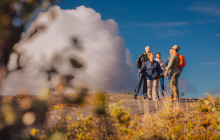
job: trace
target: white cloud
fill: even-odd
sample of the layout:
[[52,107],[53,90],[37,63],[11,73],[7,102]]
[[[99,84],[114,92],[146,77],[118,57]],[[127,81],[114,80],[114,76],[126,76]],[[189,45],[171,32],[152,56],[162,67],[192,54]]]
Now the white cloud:
[[193,23],[197,24],[203,24],[201,25],[208,24],[219,23],[220,21],[220,19],[214,18],[212,19],[207,19],[203,20],[205,19],[201,20],[198,20]]
[[159,28],[162,27],[172,27],[185,26],[189,24],[188,22],[181,21],[179,22],[153,22],[149,23],[151,22],[147,23],[131,23],[129,24],[133,26],[144,27]]
[[189,31],[184,30],[184,31],[169,29],[167,30],[160,30],[160,32],[157,32],[157,36],[162,37],[170,37],[179,36],[183,36],[190,33],[189,32]]
[[212,61],[210,62],[202,62],[199,64],[206,65],[213,65],[220,64],[220,62]]
[[220,34],[216,34],[216,36],[220,37]]
[[204,14],[211,16],[220,16],[220,6],[212,4],[208,2],[202,2],[195,4],[187,8],[189,10]]
[[[18,71],[11,73],[5,81],[4,86],[5,92],[13,92],[24,89],[33,92],[39,92],[39,88],[50,85],[47,81],[47,75],[40,73],[44,69],[49,69],[51,65],[55,65],[58,71],[63,75],[74,75],[74,79],[72,83],[74,86],[79,85],[83,85],[92,90],[118,91],[124,89],[135,89],[136,79],[135,67],[130,58],[131,56],[129,52],[125,47],[124,39],[118,35],[118,26],[116,22],[111,19],[103,21],[100,14],[95,12],[93,9],[82,6],[76,8],[76,10],[62,10],[57,6],[53,6],[46,12],[40,14],[36,20],[31,25],[26,34],[23,35],[23,38],[17,46],[17,52],[24,54],[21,58],[22,63],[26,64],[26,66],[22,73]],[[84,64],[84,69],[73,70],[68,60],[73,57],[76,58]],[[78,38],[83,49],[82,51],[71,48],[71,37],[76,37]],[[36,27],[41,27],[42,32],[38,32],[31,39],[27,39],[27,36],[31,34]],[[10,69],[13,69],[17,57],[13,54],[9,65]],[[54,64],[54,55],[57,54],[61,56],[59,64]],[[53,82],[57,83],[57,76]]]

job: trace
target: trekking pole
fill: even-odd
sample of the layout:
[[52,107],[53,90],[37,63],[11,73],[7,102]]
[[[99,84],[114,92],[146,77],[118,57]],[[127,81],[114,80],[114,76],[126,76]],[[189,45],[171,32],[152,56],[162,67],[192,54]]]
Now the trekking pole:
[[164,89],[166,92],[166,80],[167,78],[165,76],[165,84]]
[[[158,77],[157,86],[158,84],[157,89],[157,95],[159,100],[159,75]],[[162,93],[161,94],[162,96]]]
[[167,98],[166,91],[166,78],[167,80],[166,76],[164,80],[165,80],[165,82],[164,85],[165,83],[164,88],[164,97]]

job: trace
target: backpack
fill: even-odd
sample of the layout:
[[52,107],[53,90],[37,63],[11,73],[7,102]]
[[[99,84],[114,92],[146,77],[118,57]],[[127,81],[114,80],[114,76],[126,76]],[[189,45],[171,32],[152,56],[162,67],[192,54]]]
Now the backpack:
[[178,66],[181,68],[185,67],[185,62],[186,64],[185,57],[183,55],[177,54],[178,55],[180,60]]

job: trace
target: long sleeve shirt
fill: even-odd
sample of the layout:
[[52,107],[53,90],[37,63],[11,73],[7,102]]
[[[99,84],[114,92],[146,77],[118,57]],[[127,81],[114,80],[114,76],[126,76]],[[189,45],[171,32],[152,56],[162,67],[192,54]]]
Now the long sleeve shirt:
[[168,65],[165,73],[167,74],[168,73],[170,75],[174,73],[174,72],[178,72],[181,73],[181,69],[178,65],[180,60],[179,61],[179,56],[175,54],[173,54],[170,59],[168,63]]
[[162,71],[161,72],[160,76],[163,76],[164,75],[165,67],[165,63],[161,58],[160,60],[156,59],[154,60],[157,61],[160,65]]
[[165,64],[165,68],[166,66],[167,68],[170,58],[169,56]]
[[146,79],[149,80],[157,79],[161,72],[162,71],[160,65],[157,61],[153,60],[153,62],[152,64],[150,60],[149,60],[147,61],[143,64],[141,68],[141,72],[144,72],[146,76]]
[[138,69],[142,69],[141,68],[144,62],[148,61],[149,60],[146,53],[142,53],[144,54],[139,55],[138,59],[137,57],[136,65]]

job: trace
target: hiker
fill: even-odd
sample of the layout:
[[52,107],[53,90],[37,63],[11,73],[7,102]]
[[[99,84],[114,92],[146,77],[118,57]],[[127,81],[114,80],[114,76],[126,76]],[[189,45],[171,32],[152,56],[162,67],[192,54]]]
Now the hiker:
[[[170,57],[169,56],[168,59],[165,64],[165,71],[166,69],[166,68],[168,65]],[[170,56],[173,54],[173,49],[170,49]],[[169,80],[170,83],[170,77],[168,73],[167,76]],[[183,69],[184,68],[181,68],[181,73]]]
[[178,84],[178,79],[181,73],[181,68],[179,66],[180,58],[179,60],[178,52],[180,49],[178,45],[174,45],[172,48],[172,53],[174,54],[172,54],[167,67],[166,66],[166,71],[164,75],[166,77],[168,73],[170,77],[170,95],[169,99],[172,100],[174,100],[179,101],[179,97]]
[[148,59],[150,59],[146,62],[145,62],[141,68],[140,72],[145,72],[146,80],[147,78],[147,85],[148,99],[151,100],[152,98],[152,83],[153,85],[153,100],[158,100],[158,77],[159,77],[162,70],[161,69],[160,64],[156,61],[154,59],[154,55],[153,53],[149,53],[148,55]]
[[[139,77],[137,85],[135,91],[134,95],[134,99],[137,99],[138,94],[142,83],[142,81],[144,81],[143,86],[143,92],[144,98],[147,98],[147,84],[145,76],[145,73],[141,73],[139,72]],[[137,58],[136,65],[140,72],[140,70],[144,62],[148,61],[148,57],[147,56],[151,51],[151,50],[150,46],[146,46],[145,49],[145,53],[142,54]]]
[[161,59],[161,55],[158,51],[155,55],[156,59],[155,59],[160,65],[162,71],[160,75],[159,76],[159,80],[158,81],[160,86],[162,98],[166,98],[166,95],[164,85],[164,76],[165,66],[165,62]]
[[[173,54],[173,49],[170,49],[170,57],[169,56],[165,64],[165,68],[167,68],[170,58],[172,55]],[[170,77],[168,73],[167,76],[170,83]],[[165,69],[166,70],[166,69]]]

